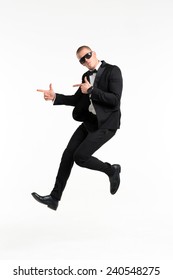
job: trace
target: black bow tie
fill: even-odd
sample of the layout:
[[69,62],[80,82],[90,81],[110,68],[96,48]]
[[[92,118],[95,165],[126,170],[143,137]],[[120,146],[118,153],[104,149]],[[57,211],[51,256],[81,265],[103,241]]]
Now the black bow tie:
[[97,73],[97,71],[95,68],[94,70],[90,70],[89,72],[89,76],[94,75],[92,74]]

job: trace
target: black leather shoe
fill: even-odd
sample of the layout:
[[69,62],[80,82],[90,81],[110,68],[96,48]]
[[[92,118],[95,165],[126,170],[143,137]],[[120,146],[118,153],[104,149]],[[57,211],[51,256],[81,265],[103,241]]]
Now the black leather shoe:
[[52,197],[51,195],[43,196],[38,195],[37,193],[33,192],[32,195],[37,201],[41,203],[46,205],[53,210],[56,210],[58,206],[58,203],[59,201],[53,198]]
[[110,184],[110,192],[113,196],[116,193],[119,187],[120,183],[120,178],[121,166],[116,164],[115,164],[111,166],[115,168],[115,173],[111,176],[109,176]]

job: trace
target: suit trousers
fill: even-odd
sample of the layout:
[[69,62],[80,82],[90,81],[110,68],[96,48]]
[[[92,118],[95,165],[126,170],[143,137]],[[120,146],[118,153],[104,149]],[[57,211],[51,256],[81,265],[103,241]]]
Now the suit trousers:
[[94,152],[98,150],[100,147],[114,136],[117,130],[112,130],[103,128],[97,129],[93,131],[89,131],[83,122],[76,130],[72,136],[62,156],[54,187],[51,194],[55,199],[60,200],[68,179],[70,175],[74,162],[78,165],[89,169],[98,171],[103,172],[109,176],[112,176],[115,171],[111,164],[105,162],[105,163],[93,156]]

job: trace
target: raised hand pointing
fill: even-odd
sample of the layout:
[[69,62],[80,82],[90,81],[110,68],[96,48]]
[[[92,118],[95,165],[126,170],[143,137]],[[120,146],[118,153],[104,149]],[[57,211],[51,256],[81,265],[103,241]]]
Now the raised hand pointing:
[[40,92],[44,93],[44,98],[46,101],[49,100],[54,100],[56,95],[52,87],[52,83],[51,85],[50,83],[49,88],[48,90],[41,89],[37,89],[38,92]]
[[88,92],[87,91],[91,86],[91,85],[88,80],[86,76],[84,78],[84,83],[78,84],[73,85],[73,87],[80,87],[81,90],[83,94],[87,94]]

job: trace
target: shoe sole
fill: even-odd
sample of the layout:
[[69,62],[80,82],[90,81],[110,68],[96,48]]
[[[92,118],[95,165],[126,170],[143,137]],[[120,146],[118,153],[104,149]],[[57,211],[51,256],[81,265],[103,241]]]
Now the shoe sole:
[[121,166],[120,165],[116,165],[116,170],[117,170],[119,174],[118,175],[119,179],[119,183],[115,191],[113,192],[110,191],[110,192],[112,195],[116,194],[117,190],[118,191],[120,184],[120,180]]
[[114,195],[115,195],[119,188],[120,184],[120,180],[119,178],[119,183],[115,191],[113,192],[110,191],[111,194]]
[[47,207],[51,209],[56,211],[58,206],[51,205],[47,205]]

